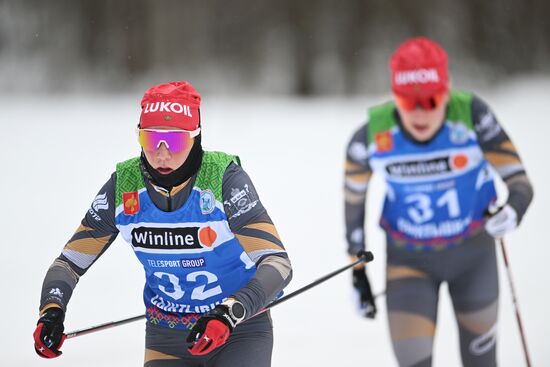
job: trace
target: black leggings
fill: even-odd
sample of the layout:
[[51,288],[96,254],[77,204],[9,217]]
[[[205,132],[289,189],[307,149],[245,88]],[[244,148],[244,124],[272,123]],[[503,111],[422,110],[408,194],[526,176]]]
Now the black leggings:
[[268,311],[238,325],[233,332],[226,343],[205,356],[193,356],[186,349],[190,346],[186,341],[189,332],[184,330],[175,330],[157,326],[147,323],[146,330],[146,346],[144,367],[269,367],[271,362],[273,339],[272,323]]
[[397,248],[388,238],[387,255],[388,263],[386,285],[386,298],[390,331],[395,355],[400,367],[429,367],[432,363],[432,351],[437,315],[439,288],[442,282],[447,282],[459,329],[461,355],[463,365],[470,367],[479,366],[487,367],[496,366],[496,329],[498,306],[498,276],[494,238],[483,232],[467,240],[457,247],[437,252],[415,252]]

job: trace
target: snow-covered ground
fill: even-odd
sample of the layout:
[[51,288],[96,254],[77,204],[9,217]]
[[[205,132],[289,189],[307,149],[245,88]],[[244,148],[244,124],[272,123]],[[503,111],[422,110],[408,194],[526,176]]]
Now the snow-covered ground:
[[[0,343],[3,366],[138,366],[142,364],[144,337],[143,321],[69,340],[63,346],[64,356],[52,361],[41,360],[33,351],[32,333],[35,326],[42,279],[48,267],[76,228],[95,195],[114,169],[114,164],[140,152],[133,130],[139,115],[140,90],[130,96],[100,96],[2,97],[0,122],[2,141],[0,152],[3,173],[0,187],[5,196],[1,212],[3,257],[0,271],[4,292],[1,304]],[[348,263],[343,232],[342,182],[345,145],[352,132],[364,118],[367,105],[384,100],[384,96],[308,99],[237,96],[226,98],[203,95],[202,113],[205,148],[234,152],[240,155],[282,237],[294,265],[294,279],[287,289],[288,293]],[[550,366],[549,275],[550,239],[545,229],[550,201],[550,173],[545,151],[550,135],[549,79],[530,78],[478,92],[493,108],[519,149],[535,188],[535,199],[520,229],[506,239],[533,366]],[[375,321],[369,321],[358,316],[353,305],[349,273],[345,273],[273,309],[275,336],[273,366],[395,366],[390,344],[383,299],[379,302],[380,313]],[[78,329],[142,313],[142,271],[129,246],[119,238],[81,280],[70,303],[66,321],[66,331]],[[498,355],[501,366],[523,366],[524,360],[502,257]],[[442,292],[434,356],[435,366],[460,366],[456,328],[445,287]],[[369,268],[375,291],[382,291],[385,251],[382,234],[377,225],[380,186],[374,186],[368,220],[368,243],[376,258]]]

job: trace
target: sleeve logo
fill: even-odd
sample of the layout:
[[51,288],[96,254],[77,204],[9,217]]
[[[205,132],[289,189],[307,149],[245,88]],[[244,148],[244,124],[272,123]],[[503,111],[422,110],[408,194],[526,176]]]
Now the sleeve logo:
[[102,193],[104,194],[99,194],[97,195],[92,203],[92,207],[94,211],[98,212],[100,210],[106,210],[110,207],[109,206],[106,193]]
[[105,210],[109,209],[109,206],[107,197],[106,192],[102,194],[98,194],[93,201],[90,208],[88,210],[89,215],[96,221],[101,221],[101,218],[99,214],[99,210]]
[[49,292],[50,295],[60,297],[58,298],[62,298],[64,294],[63,293],[59,288],[52,288]]
[[252,198],[250,190],[248,184],[244,184],[244,189],[231,188],[231,193],[232,197],[224,202],[224,204],[227,208],[231,219],[238,217],[250,211],[256,206],[258,202],[258,198]]

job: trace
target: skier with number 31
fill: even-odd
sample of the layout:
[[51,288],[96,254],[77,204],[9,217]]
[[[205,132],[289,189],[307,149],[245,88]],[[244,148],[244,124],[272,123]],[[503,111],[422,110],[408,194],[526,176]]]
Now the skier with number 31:
[[144,367],[206,366],[270,367],[273,342],[272,321],[268,311],[262,312],[265,306],[278,297],[292,277],[291,264],[277,232],[249,177],[240,165],[238,157],[219,152],[202,151],[201,141],[200,96],[189,82],[181,81],[160,84],[146,91],[141,103],[141,115],[137,132],[142,151],[140,156],[118,164],[114,173],[99,192],[77,230],[48,270],[43,283],[39,318],[34,335],[35,351],[44,358],[59,357],[64,339],[64,320],[68,302],[79,279],[107,249],[119,233],[131,246],[143,266],[146,276],[143,298],[146,308],[146,343]]
[[[432,349],[436,327],[439,288],[443,281],[447,283],[459,330],[461,355],[464,366],[496,366],[496,342],[498,295],[498,279],[495,240],[515,229],[521,221],[532,199],[533,191],[516,149],[490,109],[480,98],[470,93],[449,89],[447,54],[438,44],[427,38],[419,37],[405,41],[393,54],[390,61],[393,101],[369,109],[367,122],[356,131],[348,145],[345,172],[345,215],[348,252],[352,257],[365,247],[364,225],[367,188],[372,173],[380,174],[385,179],[387,188],[380,224],[385,231],[387,244],[386,297],[390,332],[395,355],[400,367],[427,367],[432,365]],[[353,270],[353,284],[359,296],[363,316],[375,318],[376,304],[365,269],[362,265]],[[496,211],[489,210],[496,204],[495,173],[503,179],[509,193],[506,204]]]

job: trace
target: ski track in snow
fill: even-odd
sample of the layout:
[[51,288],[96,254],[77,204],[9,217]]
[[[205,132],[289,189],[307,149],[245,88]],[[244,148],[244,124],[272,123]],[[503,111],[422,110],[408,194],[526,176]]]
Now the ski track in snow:
[[[4,256],[0,270],[6,294],[1,304],[2,328],[0,339],[4,366],[141,366],[143,357],[144,323],[138,322],[65,341],[63,357],[48,363],[35,355],[32,342],[42,281],[48,267],[70,237],[117,162],[138,154],[139,150],[134,130],[139,114],[140,92],[125,96],[3,97],[1,122],[3,143],[0,147],[4,172],[0,185],[6,196],[2,210]],[[367,106],[383,101],[386,96],[302,99],[239,96],[226,98],[204,95],[202,110],[204,148],[239,154],[280,234],[293,262],[294,278],[286,294],[348,263],[344,238],[342,184],[345,146],[352,133],[363,122]],[[550,351],[546,344],[550,333],[547,261],[550,255],[550,241],[544,229],[548,215],[550,175],[544,149],[550,135],[548,95],[550,80],[529,79],[478,92],[491,106],[519,149],[535,189],[535,199],[520,228],[506,239],[517,294],[534,367],[550,365]],[[273,309],[275,337],[273,367],[298,366],[304,362],[311,366],[394,366],[383,296],[378,300],[379,314],[373,322],[356,315],[349,273],[345,273]],[[79,282],[69,306],[65,327],[69,331],[140,314],[143,310],[141,297],[143,277],[140,265],[128,245],[120,237]],[[523,366],[524,360],[505,269],[499,252],[500,280],[500,300],[498,354],[500,366]],[[457,333],[447,289],[442,287],[433,366],[460,367]],[[376,258],[367,268],[376,293],[384,289],[385,247],[377,222],[382,189],[379,181],[375,181],[369,194],[367,227],[369,248]]]

